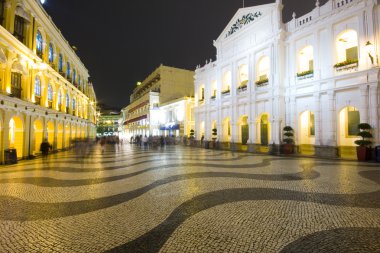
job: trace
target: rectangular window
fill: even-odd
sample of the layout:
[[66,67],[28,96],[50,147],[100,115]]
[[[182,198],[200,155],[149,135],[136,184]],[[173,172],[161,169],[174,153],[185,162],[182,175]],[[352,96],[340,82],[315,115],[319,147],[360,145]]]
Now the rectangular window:
[[4,10],[5,0],[0,0],[0,25],[3,25],[4,15]]
[[359,133],[359,129],[358,126],[360,123],[360,116],[359,111],[350,111],[349,109],[347,117],[348,129],[348,136],[355,136]]
[[310,113],[310,130],[309,132],[310,136],[315,136],[315,120],[314,113]]
[[356,47],[351,47],[353,48],[346,49],[346,59],[347,61],[352,60],[358,60],[358,48]]
[[22,75],[20,73],[12,72],[11,75],[11,93],[14,97],[21,98],[21,90]]
[[17,15],[15,16],[14,27],[14,36],[20,41],[24,43],[24,24],[25,22],[23,18]]

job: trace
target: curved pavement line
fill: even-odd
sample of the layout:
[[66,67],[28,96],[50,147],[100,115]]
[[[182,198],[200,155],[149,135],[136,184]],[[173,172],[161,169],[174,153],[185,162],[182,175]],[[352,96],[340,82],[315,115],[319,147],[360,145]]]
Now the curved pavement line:
[[[4,179],[0,180],[0,184],[29,184],[44,187],[51,187],[49,188],[58,187],[60,188],[65,187],[85,186],[112,182],[120,180],[128,179],[147,172],[157,170],[176,167],[178,165],[164,165],[162,166],[154,167],[123,175],[101,178],[84,179],[76,180],[63,180],[46,177],[32,177],[8,179]],[[320,173],[308,168],[304,168],[302,172],[283,174],[256,174],[244,173],[222,172],[203,172],[189,173],[183,174],[191,178],[199,178],[220,177],[239,178],[270,181],[289,181],[315,179],[319,177]]]
[[378,170],[374,170],[370,171],[360,171],[358,174],[362,177],[372,181],[380,185],[380,171]]
[[350,227],[346,228],[341,228],[330,230],[320,231],[300,238],[284,247],[279,253],[302,253],[306,252],[311,253],[318,253],[322,252],[337,253],[346,252],[344,253],[369,252],[380,252],[380,228],[358,227]]
[[[14,197],[0,196],[0,220],[24,221],[43,220],[76,215],[103,209],[117,205],[134,199],[157,187],[171,182],[192,179],[198,175],[178,175],[156,181],[144,187],[128,192],[101,198],[61,203],[40,203],[25,201]],[[312,202],[333,205],[355,207],[380,208],[380,191],[367,193],[351,194],[338,194],[310,193],[295,191],[266,188],[246,188],[244,189],[228,189],[200,195],[192,200],[188,204],[193,207],[193,203],[200,205],[202,200],[206,201],[201,206],[206,206],[210,203],[218,203],[220,204],[245,200],[290,200]],[[213,197],[220,198],[217,202]]]
[[[82,168],[60,167],[55,167],[35,168],[22,170],[10,171],[0,171],[0,175],[5,174],[21,172],[36,171],[50,171],[69,172],[76,173],[91,172],[108,171],[113,170],[130,168],[139,165],[153,162],[162,161],[162,159],[154,159],[134,163],[127,165],[121,165],[109,167],[97,168],[93,169],[89,168]],[[258,167],[266,166],[270,165],[272,161],[289,160],[288,158],[267,158],[258,163],[248,164],[238,164],[234,165],[230,164],[224,164],[190,163],[181,163],[165,165],[163,166],[205,166],[223,168],[237,169],[241,168]],[[180,160],[184,160],[182,159],[172,159],[173,161]],[[200,159],[191,159],[194,160],[202,160]],[[163,167],[162,165],[157,168]],[[169,160],[171,159],[166,159]]]
[[272,200],[280,200],[299,201],[337,206],[352,207],[375,208],[380,208],[380,191],[370,193],[358,194],[331,194],[311,193],[299,192],[295,191],[263,188],[244,188],[240,189],[228,189],[207,193],[197,196],[190,200],[185,202],[179,206],[161,223],[150,231],[136,239],[125,244],[116,247],[105,252],[134,252],[149,253],[158,252],[172,234],[181,224],[194,215],[200,212],[219,205],[236,202],[243,201]]

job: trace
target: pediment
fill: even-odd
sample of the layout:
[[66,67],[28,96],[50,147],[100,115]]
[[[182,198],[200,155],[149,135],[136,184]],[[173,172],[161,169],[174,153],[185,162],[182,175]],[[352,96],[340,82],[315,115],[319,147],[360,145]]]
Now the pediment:
[[243,8],[239,9],[217,40],[217,41],[226,39],[238,33],[242,30],[251,25],[252,25],[265,16],[271,15],[274,8],[277,6],[273,3],[274,4],[268,4]]

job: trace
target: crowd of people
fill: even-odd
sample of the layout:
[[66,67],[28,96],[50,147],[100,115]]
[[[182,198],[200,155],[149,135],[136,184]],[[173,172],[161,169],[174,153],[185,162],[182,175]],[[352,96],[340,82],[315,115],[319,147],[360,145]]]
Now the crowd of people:
[[137,136],[133,136],[129,139],[131,144],[135,144],[141,147],[146,148],[150,148],[150,147],[154,148],[159,147],[163,147],[167,145],[174,145],[182,143],[184,139],[180,137],[170,136],[153,136],[139,135],[135,135]]

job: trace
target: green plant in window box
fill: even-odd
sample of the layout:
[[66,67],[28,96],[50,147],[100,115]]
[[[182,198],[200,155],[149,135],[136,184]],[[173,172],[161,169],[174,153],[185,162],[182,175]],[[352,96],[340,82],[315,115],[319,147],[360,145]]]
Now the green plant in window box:
[[372,141],[369,139],[373,138],[373,136],[370,131],[373,128],[367,123],[361,123],[357,126],[360,130],[360,131],[357,135],[357,136],[363,138],[359,140],[354,141],[356,142],[354,143],[358,145],[357,150],[357,157],[359,161],[365,161],[371,159],[371,147]]
[[224,96],[224,94],[229,94],[230,92],[229,88],[228,90],[225,90],[221,92]]
[[337,68],[347,66],[353,64],[358,64],[358,59],[348,59],[348,60],[338,63],[334,65],[334,68]]
[[212,98],[210,99],[215,99],[217,97],[214,95],[210,97]]
[[314,70],[307,70],[309,71],[305,71],[298,73],[297,72],[297,77],[301,77],[314,74]]
[[263,79],[262,79],[255,82],[256,85],[259,86],[265,86],[263,85],[269,82],[269,79],[267,78]]
[[284,134],[283,142],[284,142],[282,149],[284,154],[290,154],[294,153],[294,131],[292,127],[290,126],[286,126],[283,128]]

